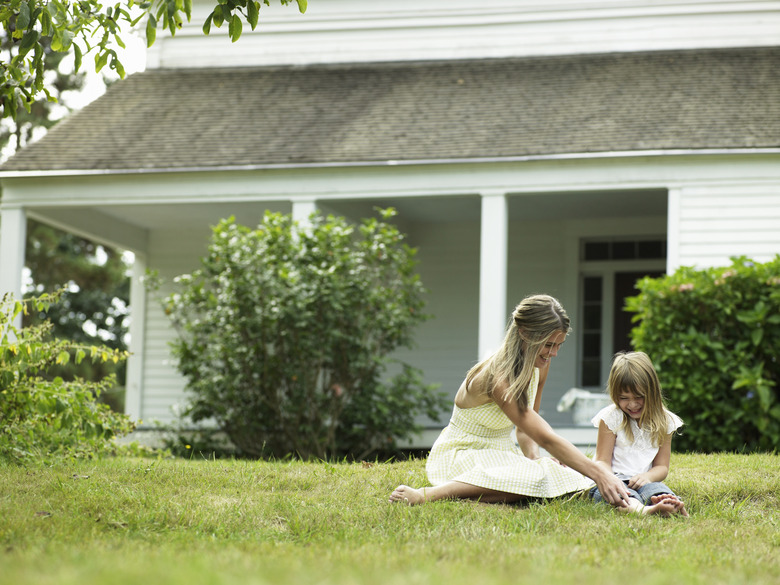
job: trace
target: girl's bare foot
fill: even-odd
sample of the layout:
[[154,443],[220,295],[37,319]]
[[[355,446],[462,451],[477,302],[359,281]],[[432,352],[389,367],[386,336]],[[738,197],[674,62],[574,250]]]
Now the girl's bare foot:
[[665,517],[668,517],[677,512],[677,508],[674,503],[667,499],[662,499],[653,504],[644,506],[641,511],[642,514],[659,514]]
[[420,489],[415,489],[405,485],[400,485],[392,492],[388,502],[395,503],[399,503],[397,502],[405,503],[409,505],[416,505],[424,503],[426,501],[424,488]]
[[674,513],[678,513],[684,517],[689,517],[689,514],[686,509],[683,501],[673,494],[661,494],[656,496],[652,496],[651,499],[652,504],[656,504],[665,502],[674,506]]

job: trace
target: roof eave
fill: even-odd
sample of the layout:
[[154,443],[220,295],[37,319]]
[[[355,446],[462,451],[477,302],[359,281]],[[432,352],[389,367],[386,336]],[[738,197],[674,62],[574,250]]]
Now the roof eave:
[[236,172],[276,170],[370,167],[481,164],[491,164],[552,161],[633,158],[669,156],[766,155],[780,155],[780,146],[767,148],[660,149],[621,151],[566,153],[508,156],[395,160],[331,161],[300,163],[267,163],[244,165],[231,165],[207,167],[203,166],[184,167],[119,169],[69,169],[13,171],[0,171],[0,179],[89,176],[156,174],[208,172]]

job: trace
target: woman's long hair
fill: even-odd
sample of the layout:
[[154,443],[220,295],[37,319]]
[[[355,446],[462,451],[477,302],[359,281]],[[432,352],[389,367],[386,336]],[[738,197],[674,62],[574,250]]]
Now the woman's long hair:
[[535,362],[544,345],[555,332],[562,332],[567,335],[570,331],[570,319],[558,300],[548,295],[532,295],[523,299],[513,311],[512,318],[507,327],[503,344],[494,354],[474,366],[465,377],[467,390],[474,378],[485,369],[486,375],[484,386],[479,390],[491,394],[496,383],[506,382],[509,386],[509,396],[518,403],[522,411],[528,408],[528,389],[534,374]]
[[[608,381],[608,392],[612,401],[619,409],[619,398],[622,393],[629,392],[644,399],[644,407],[638,423],[639,427],[649,433],[654,446],[661,447],[667,435],[667,415],[661,385],[654,367],[648,355],[643,352],[620,352],[614,356]],[[634,438],[631,428],[631,418],[624,412],[622,427],[629,440],[633,442]]]

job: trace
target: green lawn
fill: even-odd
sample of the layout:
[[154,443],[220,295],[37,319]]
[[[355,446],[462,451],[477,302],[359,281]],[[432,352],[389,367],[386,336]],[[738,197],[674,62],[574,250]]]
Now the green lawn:
[[691,518],[629,517],[582,499],[515,506],[491,506],[469,502],[439,502],[414,508],[386,503],[390,491],[398,484],[424,485],[424,460],[374,464],[278,463],[234,461],[113,459],[24,468],[0,464],[0,583],[17,585],[230,584],[240,583],[480,585],[484,583],[578,585],[679,583],[777,585],[780,581],[780,458],[776,455],[673,455],[669,484],[686,500]]

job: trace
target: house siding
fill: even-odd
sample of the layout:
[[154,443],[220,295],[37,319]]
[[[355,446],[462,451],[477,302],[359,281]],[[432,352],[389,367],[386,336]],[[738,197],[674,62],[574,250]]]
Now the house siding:
[[677,209],[679,228],[677,265],[703,267],[729,264],[729,257],[745,255],[758,262],[768,261],[780,252],[780,181],[757,183],[732,183],[688,186],[681,189],[678,195]]

